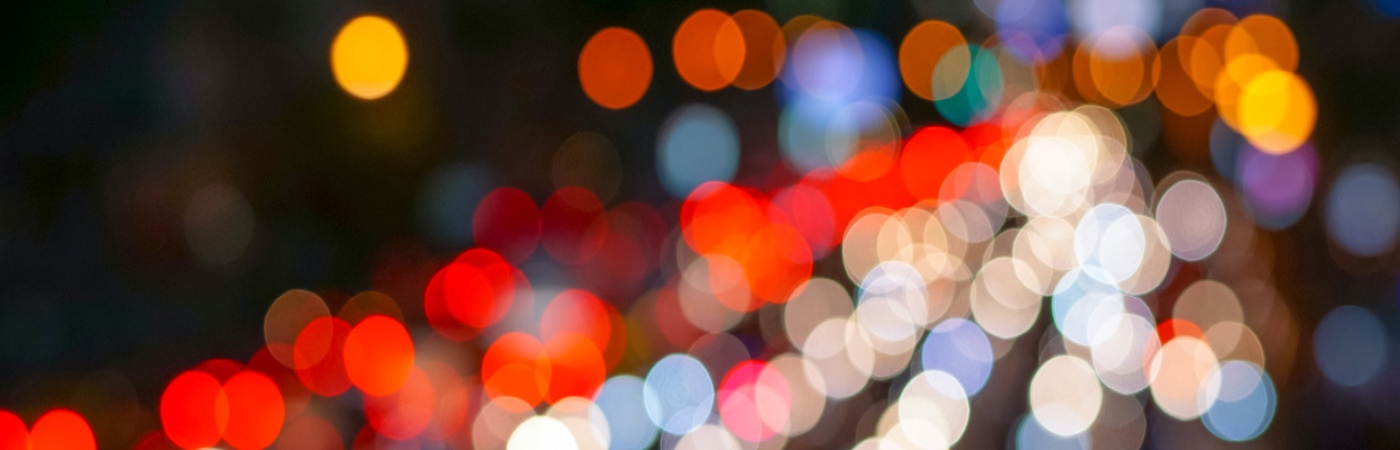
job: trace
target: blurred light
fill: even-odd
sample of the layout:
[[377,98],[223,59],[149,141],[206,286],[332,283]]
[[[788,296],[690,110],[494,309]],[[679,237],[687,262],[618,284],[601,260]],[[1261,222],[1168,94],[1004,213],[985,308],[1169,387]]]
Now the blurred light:
[[685,197],[702,184],[709,181],[730,181],[737,171],[740,158],[740,144],[735,125],[725,113],[711,106],[700,104],[692,104],[679,108],[669,116],[662,128],[659,141],[657,158],[658,174],[666,190],[677,198]]
[[1031,218],[1019,231],[1013,244],[1012,255],[1020,264],[1015,266],[1015,274],[1023,286],[1040,295],[1050,295],[1063,274],[1078,265],[1074,251],[1074,226],[1066,220],[1055,216],[1037,216]]
[[545,414],[563,423],[569,430],[572,437],[580,450],[605,450],[611,448],[612,438],[606,417],[601,413],[601,409],[592,401],[586,398],[574,396],[558,400]]
[[1202,422],[1211,433],[1220,438],[1228,441],[1237,442],[1252,440],[1264,432],[1272,421],[1277,405],[1277,396],[1274,385],[1267,373],[1254,364],[1238,361],[1230,361],[1223,364],[1211,374],[1212,381],[1210,385],[1219,385],[1220,392],[1215,402],[1202,417]]
[[347,448],[339,432],[332,424],[324,419],[309,414],[300,416],[289,422],[279,437],[273,448],[280,450],[337,450]]
[[408,62],[408,50],[403,35],[394,23],[382,17],[371,15],[361,15],[344,25],[335,38],[331,48],[331,62],[332,70],[339,85],[351,95],[367,100],[378,99],[392,92],[403,78]]
[[528,258],[536,249],[541,233],[541,218],[533,200],[522,190],[510,187],[499,187],[484,196],[478,204],[472,217],[471,226],[475,245],[498,253],[509,261],[520,262]]
[[1306,144],[1294,151],[1280,155],[1263,152],[1250,145],[1245,145],[1241,151],[1237,165],[1239,173],[1237,181],[1243,193],[1246,208],[1256,223],[1267,229],[1281,229],[1290,227],[1300,219],[1310,204],[1319,171],[1318,157],[1310,144]]
[[[277,298],[269,308],[264,320],[264,332],[265,342],[269,352],[278,362],[287,367],[297,368],[294,347],[297,339],[304,329],[317,319],[330,316],[330,312],[324,301],[317,295],[308,291],[298,289],[288,291]],[[329,338],[316,342],[314,348],[303,348],[304,356],[313,361],[319,361],[329,348]]]
[[234,187],[220,183],[204,186],[192,196],[184,215],[184,225],[185,237],[191,249],[201,262],[215,266],[227,264],[238,259],[245,251],[253,238],[255,223],[252,209],[244,195]]
[[779,212],[793,225],[806,241],[814,259],[820,259],[832,250],[837,233],[833,208],[830,201],[822,191],[806,183],[799,183],[782,189],[773,196],[772,205],[775,209],[770,211],[769,220],[773,222],[782,221],[774,217]]
[[221,395],[226,399],[223,403],[216,400],[216,405],[226,405],[226,413],[216,409],[213,413],[217,419],[223,421],[221,428],[224,441],[235,448],[242,449],[260,449],[268,447],[274,442],[284,426],[285,406],[281,393],[274,382],[259,372],[245,370],[234,375],[224,382]]
[[1246,55],[1261,55],[1271,60],[1281,70],[1292,72],[1296,70],[1299,58],[1296,40],[1292,32],[1286,24],[1278,18],[1261,14],[1255,14],[1240,20],[1230,31],[1224,44],[1224,58],[1231,61]]
[[955,27],[945,22],[934,20],[926,20],[917,25],[906,34],[900,46],[898,55],[900,70],[905,86],[917,96],[926,100],[935,100],[933,88],[933,75],[936,65],[947,52],[955,48],[965,48],[966,42],[961,32]]
[[970,147],[964,138],[950,128],[937,126],[923,127],[910,137],[899,157],[900,174],[906,188],[915,198],[926,199],[940,198],[943,186],[949,175],[967,159],[972,152]]
[[[844,165],[856,154],[862,152],[878,152],[892,156],[898,150],[900,137],[902,132],[890,109],[877,101],[861,100],[842,107],[832,116],[826,126],[823,141],[827,156],[832,166],[839,167]],[[897,109],[898,105],[890,104],[890,107]]]
[[578,70],[581,86],[587,96],[601,106],[611,109],[623,109],[636,103],[646,92],[652,79],[653,65],[651,54],[641,37],[629,29],[618,27],[611,27],[601,30],[591,37],[580,52]]
[[1227,216],[1224,206],[1218,194],[1210,185],[1196,179],[1187,178],[1166,187],[1157,202],[1155,215],[1167,237],[1172,254],[1186,261],[1197,261],[1210,256],[1219,246],[1225,232]]
[[1380,372],[1386,361],[1388,336],[1382,322],[1371,312],[1361,307],[1346,305],[1333,309],[1320,321],[1314,334],[1314,354],[1316,361],[1324,376],[1334,383],[1344,386],[1358,386],[1369,382]]
[[1075,253],[1083,273],[1108,283],[1121,283],[1137,272],[1142,263],[1146,247],[1146,236],[1140,223],[1132,212],[1121,205],[1106,203],[1092,207],[1080,220],[1075,230]]
[[728,257],[717,255],[697,258],[683,269],[682,278],[678,291],[681,313],[690,323],[702,330],[712,333],[724,332],[735,326],[744,318],[744,314],[759,305],[753,298],[741,266]]
[[629,375],[619,375],[606,381],[594,397],[594,401],[605,418],[611,440],[609,447],[618,450],[642,450],[650,447],[657,437],[658,427],[650,421],[645,404],[643,380]]
[[1265,367],[1265,351],[1259,337],[1247,325],[1237,322],[1220,322],[1206,329],[1204,339],[1209,343],[1216,354],[1222,360],[1238,360],[1252,363],[1260,367]]
[[[870,302],[884,301],[901,313],[905,317],[907,328],[897,327],[892,328],[876,327],[867,329],[884,339],[893,341],[912,336],[921,328],[930,322],[929,295],[926,282],[914,267],[898,261],[889,261],[880,264],[868,272],[861,282],[858,297],[860,306]],[[857,314],[857,320],[862,318]]]
[[424,313],[429,322],[438,333],[451,340],[462,341],[475,336],[484,328],[502,320],[515,305],[525,306],[532,303],[530,287],[523,275],[493,251],[476,248],[462,253],[450,263],[440,269],[429,281],[424,293]]
[[914,376],[899,395],[897,414],[901,423],[931,428],[937,432],[932,437],[941,438],[927,441],[934,444],[945,443],[948,447],[959,441],[965,432],[970,418],[970,406],[967,393],[954,376],[946,372],[935,370],[925,370]]
[[[1018,258],[998,257],[984,264],[974,279],[970,296],[970,309],[977,322],[989,334],[1005,339],[1013,339],[1027,332],[1035,323],[1039,315],[1042,302],[1042,293],[1027,287],[1023,279],[1019,279],[1021,273],[1035,270]],[[1021,235],[1028,232],[1024,231],[1018,234],[1018,242]]]
[[1027,62],[1054,60],[1059,54],[1066,41],[1069,27],[1065,6],[1061,0],[1000,0],[997,4],[994,16],[997,33],[1006,36],[1020,34],[1029,38],[1027,44],[1018,45],[1009,48],[1011,54]]
[[[162,427],[171,441],[183,448],[200,448],[212,446],[220,441],[227,418],[227,398],[220,381],[208,374],[195,369],[181,374],[170,381],[161,396],[159,409]],[[225,409],[222,421],[215,411],[221,406]],[[218,400],[221,396],[225,396],[223,401]]]
[[[1001,104],[1004,91],[1002,70],[995,54],[975,45],[970,44],[963,46],[958,46],[944,54],[935,67],[933,75],[935,105],[940,114],[950,122],[965,127],[981,123],[991,118]],[[1055,0],[1025,0],[1030,1],[1059,1]]]
[[741,30],[744,46],[744,57],[742,66],[733,81],[733,86],[746,90],[755,90],[770,84],[781,71],[786,54],[786,41],[776,21],[765,12],[751,9],[737,12],[731,17]]
[[704,424],[692,431],[688,432],[677,441],[674,447],[675,450],[739,450],[743,448],[733,434],[726,427],[715,424]]
[[389,317],[402,323],[403,319],[403,314],[394,300],[386,295],[376,291],[371,290],[361,292],[346,300],[337,314],[338,317],[350,323],[357,323],[373,315],[380,315]]
[[0,449],[9,450],[30,450],[29,431],[23,421],[16,415],[12,412],[0,409]]
[[336,317],[324,317],[316,319],[307,325],[298,336],[294,344],[293,351],[294,367],[297,372],[297,378],[311,391],[319,395],[331,397],[341,394],[351,386],[344,363],[344,343],[351,330],[351,326],[344,320]]
[[1105,30],[1082,41],[1073,57],[1073,74],[1078,91],[1090,101],[1115,107],[1135,104],[1147,98],[1154,86],[1152,66],[1158,52],[1150,37],[1140,29],[1125,27],[1118,27]]
[[713,382],[706,368],[695,358],[682,354],[671,354],[654,363],[646,378],[643,393],[648,419],[663,431],[675,435],[682,435],[697,429],[709,419],[715,400],[715,390]]
[[1210,346],[1198,337],[1179,336],[1167,341],[1153,356],[1150,364],[1151,394],[1156,405],[1168,415],[1179,420],[1191,420],[1208,411],[1214,403],[1220,390],[1219,378],[1211,379],[1210,374],[1218,369],[1219,363]]
[[803,173],[839,166],[843,161],[833,161],[826,147],[827,130],[840,110],[817,99],[804,96],[786,104],[780,115],[778,125],[778,134],[780,149],[786,165],[795,171]]
[[387,395],[396,391],[406,382],[413,367],[414,357],[414,344],[403,325],[394,319],[384,316],[370,316],[354,326],[345,340],[344,351],[344,361],[346,373],[353,384],[367,394],[378,396]]
[[[271,445],[282,429],[285,412],[282,396],[275,383],[259,372],[237,369],[223,380],[197,368],[183,373],[170,382],[161,396],[160,407],[161,422],[171,441],[184,448],[198,448],[211,446],[222,440],[239,449],[260,449]],[[36,437],[39,428],[37,423],[35,431],[31,432],[31,440]]]
[[1213,280],[1199,280],[1186,287],[1179,295],[1172,309],[1172,317],[1188,322],[1203,331],[1221,323],[1242,323],[1244,319],[1243,308],[1239,299],[1230,287],[1223,283]]
[[1290,72],[1275,70],[1262,73],[1254,77],[1246,84],[1239,101],[1240,132],[1253,144],[1262,151],[1277,154],[1290,152],[1305,144],[1313,131],[1317,114],[1317,107],[1311,89],[1305,81]]
[[974,396],[985,386],[992,370],[993,362],[992,348],[986,336],[977,324],[963,319],[951,318],[942,322],[931,330],[924,340],[921,352],[921,369],[926,370],[939,370],[953,375],[969,396]]
[[1262,74],[1279,69],[1277,63],[1265,56],[1250,53],[1241,55],[1227,61],[1226,65],[1219,75],[1214,85],[1216,109],[1224,123],[1237,130],[1242,129],[1240,109],[1240,103],[1250,82]]
[[1148,386],[1150,380],[1147,363],[1161,347],[1158,335],[1150,317],[1129,312],[1125,312],[1109,320],[1098,330],[1095,344],[1091,346],[1092,363],[1096,374],[1105,387],[1121,394],[1130,395],[1135,394]]
[[1087,433],[1080,433],[1067,436],[1062,436],[1047,429],[1031,413],[1023,416],[1014,430],[1013,440],[1015,449],[1020,450],[1087,450],[1091,448],[1090,439]]
[[1071,436],[1082,433],[1094,423],[1099,414],[1103,398],[1103,392],[1089,363],[1072,356],[1062,355],[1053,358],[1042,364],[1031,380],[1029,394],[1031,410],[1036,420],[1046,431],[1059,436]]
[[783,305],[784,328],[791,343],[798,350],[807,351],[806,344],[807,338],[817,326],[828,319],[849,317],[854,311],[850,297],[839,283],[829,279],[817,277],[806,282],[794,292],[794,296]]
[[512,397],[500,397],[484,401],[473,422],[471,430],[471,443],[474,448],[483,449],[506,449],[518,426],[527,420],[535,417],[530,405]]
[[1329,237],[1349,253],[1361,256],[1376,256],[1386,253],[1394,247],[1400,227],[1400,189],[1392,173],[1386,167],[1376,164],[1366,163],[1348,167],[1339,175],[1327,197],[1325,220]]
[[798,89],[802,93],[827,102],[835,102],[855,97],[855,92],[860,81],[861,70],[868,65],[859,42],[850,29],[832,22],[820,22],[808,28],[794,43],[786,70],[791,74],[786,77],[796,84],[789,85]]
[[617,151],[609,140],[603,136],[592,132],[578,132],[563,142],[553,156],[551,166],[552,180],[556,190],[572,186],[590,190],[604,205],[616,194],[620,184],[623,170]]
[[784,429],[779,430],[781,434],[788,436],[799,436],[811,430],[825,416],[827,400],[824,381],[815,370],[811,363],[792,353],[784,353],[770,360],[769,365],[786,379],[791,395],[791,403],[788,409],[789,415]]
[[544,345],[534,336],[512,331],[497,338],[486,351],[481,360],[481,379],[484,394],[490,399],[497,400],[509,398],[517,401],[503,401],[499,406],[513,412],[529,409],[543,400],[549,389],[552,376],[549,357],[545,352]]
[[602,248],[607,237],[608,227],[606,212],[598,197],[590,190],[572,186],[560,189],[550,196],[540,208],[541,226],[541,244],[548,254],[558,261],[569,265],[576,266],[590,261]]
[[1082,269],[1075,269],[1065,275],[1055,289],[1051,302],[1051,311],[1053,322],[1065,339],[1083,346],[1091,346],[1106,338],[1101,329],[1124,312],[1124,302],[1122,294],[1114,285],[1090,276]]
[[511,450],[531,450],[544,449],[575,450],[580,449],[568,427],[557,419],[545,416],[536,416],[525,420],[511,433],[506,449]]
[[870,30],[858,29],[853,30],[833,22],[821,21],[805,29],[794,42],[789,57],[789,62],[784,68],[784,98],[790,102],[805,97],[827,104],[827,108],[836,108],[857,100],[877,98],[892,99],[898,95],[899,83],[896,60],[888,42]]
[[[93,450],[97,448],[92,430],[86,419],[77,413],[67,409],[54,409],[45,413],[37,419],[32,428],[28,433],[28,439],[27,448],[37,450]],[[21,433],[23,424],[19,423]],[[27,447],[21,446],[17,450]]]
[[1210,44],[1194,36],[1182,35],[1164,44],[1158,53],[1154,65],[1154,73],[1158,74],[1156,89],[1157,98],[1165,108],[1180,116],[1195,116],[1204,112],[1212,106],[1213,98],[1202,92],[1191,72],[1194,55],[1201,55],[1208,60],[1213,54]]
[[869,343],[869,336],[848,318],[832,318],[823,322],[816,327],[806,341],[807,352],[802,356],[810,364],[806,369],[809,379],[821,379],[827,397],[834,399],[846,399],[856,394],[868,385],[874,366],[874,352]]
[[1153,218],[1141,215],[1135,215],[1145,235],[1145,250],[1141,265],[1133,275],[1119,285],[1123,292],[1134,295],[1146,295],[1158,289],[1163,281],[1169,273],[1173,261],[1171,244],[1166,233]]
[[717,398],[717,407],[723,425],[737,437],[749,442],[763,442],[771,439],[787,430],[792,404],[792,394],[784,374],[765,362],[750,360],[734,366],[723,379]]
[[1082,38],[1099,35],[1116,27],[1130,27],[1146,33],[1149,37],[1158,35],[1161,26],[1163,10],[1163,0],[1068,0],[1067,7],[1070,21],[1077,35]]
[[549,367],[549,380],[544,399],[552,405],[570,396],[590,396],[604,383],[607,372],[607,367],[598,343],[580,334],[565,332],[549,337],[544,345],[544,351]]
[[694,88],[704,91],[715,91],[723,88],[735,80],[744,64],[746,50],[745,37],[738,24],[728,15],[715,9],[701,9],[693,13],[683,21],[677,29],[673,40],[672,53],[677,71],[682,78]]
[[1088,206],[1088,191],[1091,187],[1101,159],[1101,149],[1091,123],[1081,114],[1069,112],[1048,114],[1036,122],[1027,138],[1017,141],[1004,158],[999,172],[1003,191],[1011,206],[1028,215],[1064,215]]

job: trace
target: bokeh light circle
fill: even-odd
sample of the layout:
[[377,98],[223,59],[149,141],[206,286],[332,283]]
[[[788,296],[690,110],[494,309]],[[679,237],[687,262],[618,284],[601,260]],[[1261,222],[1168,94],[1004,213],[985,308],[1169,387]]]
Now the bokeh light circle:
[[645,380],[643,393],[647,416],[655,426],[670,434],[681,435],[691,432],[702,425],[709,419],[715,400],[715,387],[708,371],[702,363],[690,355],[674,354],[662,358],[653,365]]
[[1061,355],[1045,361],[1036,372],[1030,383],[1030,406],[1035,419],[1046,430],[1058,436],[1071,436],[1084,432],[1096,421],[1102,405],[1103,392],[1089,363],[1073,356]]
[[405,40],[397,25],[385,18],[374,15],[363,15],[355,18],[342,27],[332,43],[330,59],[333,73],[341,88],[355,97],[367,100],[378,99],[393,92],[402,79],[408,66],[409,54]]
[[1213,379],[1219,379],[1219,393],[1214,402],[1202,417],[1202,422],[1212,434],[1227,441],[1236,442],[1248,441],[1257,437],[1267,429],[1272,421],[1277,405],[1277,394],[1271,377],[1259,367],[1249,362],[1237,361],[1227,361],[1209,376]]
[[1209,184],[1195,179],[1184,179],[1166,188],[1157,202],[1155,216],[1158,223],[1166,235],[1172,254],[1186,261],[1197,261],[1210,256],[1219,246],[1225,234],[1227,219],[1225,207],[1218,194]]
[[719,109],[707,105],[693,104],[675,110],[663,126],[658,146],[657,169],[663,185],[674,197],[683,198],[705,182],[714,181],[729,182],[734,176],[739,166],[740,146],[736,128],[731,119]]
[[1327,379],[1342,386],[1358,386],[1373,380],[1385,364],[1388,354],[1388,336],[1382,322],[1370,311],[1357,306],[1346,305],[1332,310],[1319,322],[1313,338],[1314,347],[1313,352],[1318,366]]
[[589,39],[579,54],[578,72],[582,89],[589,98],[599,105],[611,109],[623,109],[635,104],[647,91],[653,75],[653,62],[650,52],[642,38],[632,30],[619,27],[610,27],[599,31]]
[[994,357],[991,346],[986,335],[976,323],[958,318],[950,318],[938,324],[925,337],[920,355],[923,370],[939,370],[952,374],[964,388],[968,396],[976,395],[986,384],[992,369]]
[[610,436],[610,448],[621,450],[642,450],[650,447],[657,437],[659,428],[649,419],[645,403],[644,388],[645,382],[639,378],[627,375],[620,375],[607,380],[594,396],[594,401],[600,413],[605,416]]
[[1382,165],[1367,163],[1355,165],[1344,170],[1333,184],[1327,198],[1325,217],[1329,237],[1349,253],[1361,256],[1375,256],[1385,253],[1395,246],[1397,235],[1400,231],[1400,189],[1393,174]]

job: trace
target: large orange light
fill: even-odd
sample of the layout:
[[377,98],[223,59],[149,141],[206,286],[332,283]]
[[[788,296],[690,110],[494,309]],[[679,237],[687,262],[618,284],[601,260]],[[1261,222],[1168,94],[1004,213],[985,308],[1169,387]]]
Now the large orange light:
[[345,370],[352,384],[368,395],[381,396],[391,394],[404,385],[411,371],[415,355],[413,342],[407,332],[400,323],[389,317],[376,315],[363,320],[351,330],[345,341],[344,354]]
[[586,95],[596,103],[610,109],[623,109],[636,103],[646,91],[652,79],[653,64],[650,52],[639,35],[625,28],[613,27],[601,30],[586,43],[580,54],[578,68],[581,85]]

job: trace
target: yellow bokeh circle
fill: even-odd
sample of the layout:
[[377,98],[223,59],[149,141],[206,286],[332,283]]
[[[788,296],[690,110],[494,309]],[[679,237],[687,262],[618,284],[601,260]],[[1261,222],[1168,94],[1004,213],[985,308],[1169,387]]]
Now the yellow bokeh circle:
[[408,61],[408,49],[402,34],[394,23],[382,17],[373,15],[362,15],[348,22],[340,31],[333,42],[331,50],[331,67],[337,83],[347,92],[356,97],[367,100],[378,99],[392,92],[404,77]]
[[1238,103],[1240,131],[1253,145],[1265,152],[1280,154],[1291,152],[1308,140],[1315,125],[1317,109],[1313,93],[1306,82],[1292,73],[1282,70],[1271,70],[1253,77],[1246,85]]

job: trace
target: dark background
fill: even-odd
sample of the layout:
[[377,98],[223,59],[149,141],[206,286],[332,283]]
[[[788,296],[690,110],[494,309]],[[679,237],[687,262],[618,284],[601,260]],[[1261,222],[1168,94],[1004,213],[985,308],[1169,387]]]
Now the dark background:
[[[182,370],[216,356],[244,360],[262,345],[262,314],[277,295],[294,287],[320,292],[331,302],[372,287],[396,297],[411,317],[426,276],[442,261],[470,245],[467,222],[473,201],[492,186],[516,185],[541,201],[551,192],[549,158],[562,140],[579,131],[595,131],[613,140],[624,166],[621,189],[611,203],[639,199],[667,210],[669,201],[653,170],[655,137],[668,112],[683,104],[699,100],[725,109],[741,128],[744,155],[739,178],[760,179],[778,163],[774,89],[701,93],[683,84],[670,62],[669,43],[676,26],[696,8],[767,9],[782,23],[793,11],[814,12],[880,33],[896,46],[906,31],[925,18],[947,19],[978,40],[993,31],[967,1],[819,1],[715,1],[328,1],[24,0],[0,12],[0,407],[28,414],[65,404],[101,370],[129,379],[130,393],[150,412],[165,382]],[[1317,212],[1326,187],[1344,164],[1363,157],[1392,163],[1400,136],[1400,20],[1382,14],[1365,0],[1278,2],[1256,1],[1206,2],[1242,13],[1269,12],[1283,18],[1296,33],[1301,56],[1299,74],[1313,85],[1320,111],[1313,141],[1323,161],[1322,180],[1307,217],[1289,231],[1276,233],[1279,287],[1300,325],[1296,374],[1280,391],[1279,415],[1265,438],[1269,445],[1354,447],[1400,444],[1400,417],[1356,393],[1330,386],[1316,373],[1310,351],[1310,331],[1322,314],[1341,303],[1366,304],[1393,326],[1397,322],[1394,260],[1354,267],[1335,262]],[[399,24],[411,49],[408,72],[396,92],[374,103],[353,99],[336,86],[327,62],[330,42],[344,22],[367,11],[384,15]],[[623,111],[604,110],[582,94],[576,75],[577,52],[595,31],[612,25],[631,27],[648,42],[656,67],[652,85],[639,103]],[[254,238],[240,258],[227,265],[202,264],[186,245],[182,218],[190,195],[212,181],[239,188],[255,212]],[[470,168],[474,188],[440,205],[428,195],[442,167]],[[1156,177],[1183,167],[1210,174],[1210,166],[1183,160],[1160,139],[1140,154]],[[914,123],[941,122],[932,106],[905,92],[901,103]],[[457,229],[434,226],[434,214],[464,218]]]

